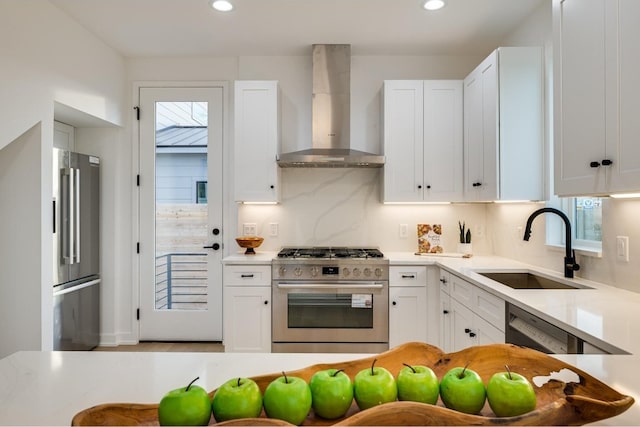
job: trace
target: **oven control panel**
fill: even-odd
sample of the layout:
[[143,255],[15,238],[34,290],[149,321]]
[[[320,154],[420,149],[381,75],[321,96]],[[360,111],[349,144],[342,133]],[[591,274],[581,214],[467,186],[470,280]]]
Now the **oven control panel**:
[[338,281],[339,280],[388,280],[388,265],[361,265],[357,264],[329,265],[307,265],[303,264],[287,264],[275,266],[273,272],[274,279],[307,280],[317,279]]

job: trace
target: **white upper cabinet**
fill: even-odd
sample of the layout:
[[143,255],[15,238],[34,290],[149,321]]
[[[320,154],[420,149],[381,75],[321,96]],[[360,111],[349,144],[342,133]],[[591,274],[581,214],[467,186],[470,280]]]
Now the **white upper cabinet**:
[[280,173],[276,161],[279,138],[278,87],[277,81],[236,81],[234,89],[234,168],[235,202],[278,202],[280,191]]
[[607,194],[640,191],[640,145],[636,142],[640,136],[640,121],[637,117],[640,106],[640,84],[637,79],[640,74],[640,3],[636,0],[553,0],[554,51],[554,133],[555,193],[562,196]]
[[462,80],[436,80],[430,81],[414,80],[384,81],[384,151],[385,159],[382,201],[387,202],[411,203],[422,202],[462,201]]
[[464,79],[464,197],[468,201],[517,200],[544,200],[544,168],[543,164],[544,150],[544,82],[542,49],[538,47],[509,47],[496,49]]

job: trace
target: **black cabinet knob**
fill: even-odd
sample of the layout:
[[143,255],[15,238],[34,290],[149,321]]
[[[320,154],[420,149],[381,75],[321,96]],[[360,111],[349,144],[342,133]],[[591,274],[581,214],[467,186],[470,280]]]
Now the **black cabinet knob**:
[[446,284],[447,282],[448,281],[444,278],[441,278],[439,279],[441,283]]
[[591,161],[593,162],[590,162],[590,167],[592,168],[596,168],[600,166],[600,163],[595,161]]
[[471,332],[471,329],[467,328],[466,329],[465,327],[464,332],[468,334],[469,333]]
[[427,185],[426,188],[429,189],[432,187],[429,185]]
[[609,159],[603,159],[602,161],[602,165],[605,166],[609,166],[614,163],[613,162],[613,161]]
[[449,314],[449,311],[447,310],[443,310],[443,314]]
[[422,185],[418,185],[417,187],[418,189],[422,189]]
[[274,185],[270,185],[270,189],[274,189],[276,187]]
[[268,300],[265,300],[264,303],[264,305],[268,305]]
[[392,305],[396,306],[394,305],[397,305],[397,303],[398,302],[394,301],[393,300]]
[[219,228],[215,228],[212,230],[212,234],[217,236],[218,235],[220,234],[220,230]]
[[476,333],[472,332],[471,333],[470,331],[469,336],[472,338],[476,336]]

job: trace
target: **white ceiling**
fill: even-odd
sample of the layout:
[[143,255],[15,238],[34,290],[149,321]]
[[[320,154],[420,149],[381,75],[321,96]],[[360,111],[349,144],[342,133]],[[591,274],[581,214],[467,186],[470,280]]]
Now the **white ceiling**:
[[311,44],[350,44],[354,55],[391,55],[486,54],[497,46],[505,35],[510,33],[523,19],[541,4],[552,0],[447,0],[447,6],[439,11],[429,12],[422,9],[422,0],[233,0],[237,9],[225,15],[210,8],[207,0],[49,0],[126,57],[171,56],[209,56],[310,55]]

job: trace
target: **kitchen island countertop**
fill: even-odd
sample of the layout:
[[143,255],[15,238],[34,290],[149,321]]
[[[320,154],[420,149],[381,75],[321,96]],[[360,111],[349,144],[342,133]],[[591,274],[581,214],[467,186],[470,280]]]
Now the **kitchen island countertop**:
[[[361,354],[338,354],[186,353],[122,352],[53,352],[21,351],[0,360],[0,425],[41,425],[56,426],[69,425],[75,414],[92,406],[105,403],[157,403],[167,391],[184,386],[195,377],[201,377],[197,384],[211,391],[230,378],[241,376],[253,376],[303,368],[321,362],[337,362],[367,357]],[[631,356],[568,355],[556,357],[588,372],[620,392],[632,396],[638,401],[640,394],[640,381],[639,358]],[[638,425],[640,421],[640,405],[637,403],[621,415],[600,421],[597,425]]]

